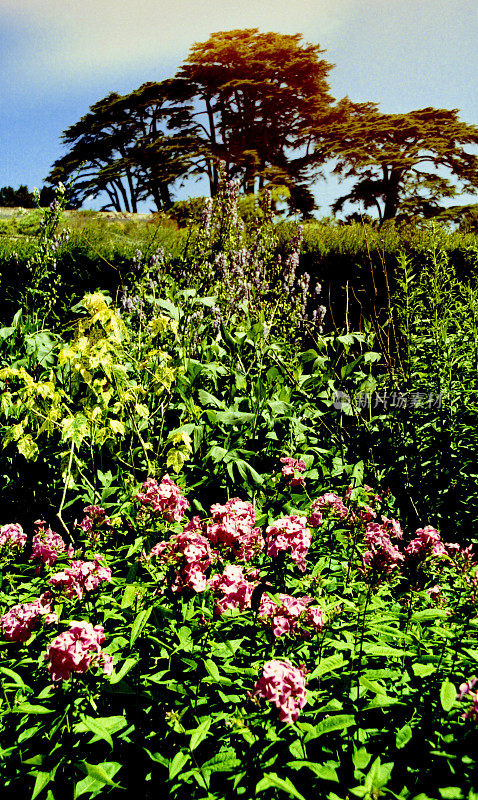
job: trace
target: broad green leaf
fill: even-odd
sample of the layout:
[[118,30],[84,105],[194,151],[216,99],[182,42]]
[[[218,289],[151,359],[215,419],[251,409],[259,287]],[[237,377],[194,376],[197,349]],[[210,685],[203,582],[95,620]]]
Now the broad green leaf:
[[132,646],[142,631],[147,622],[152,611],[152,607],[149,607],[140,611],[136,617],[134,621],[131,629],[130,640],[130,645]]
[[397,749],[401,749],[406,746],[406,745],[411,739],[413,734],[412,729],[410,725],[406,724],[397,732],[396,737],[396,745]]
[[344,659],[343,654],[340,653],[321,660],[319,664],[311,674],[309,680],[315,679],[335,670],[343,666],[347,663]]
[[297,790],[288,778],[284,779],[280,778],[276,773],[268,773],[256,784],[256,794],[270,788],[275,788],[284,791],[290,796],[299,800],[305,800],[304,796]]
[[125,789],[119,784],[113,782],[112,777],[120,770],[122,765],[117,762],[103,762],[97,765],[82,761],[77,765],[81,770],[87,774],[87,778],[77,783],[75,787],[75,799],[86,792],[106,785],[121,789]]
[[130,607],[133,603],[135,599],[137,592],[137,587],[131,584],[126,586],[124,591],[121,602],[121,608],[124,609]]
[[78,448],[90,431],[90,424],[86,417],[82,413],[77,413],[74,417],[70,417],[62,420],[61,424],[62,430],[62,441],[65,442],[71,440]]
[[35,799],[51,781],[52,777],[51,772],[39,771],[35,773],[36,778],[33,790],[31,795],[30,800],[35,800]]
[[169,779],[172,780],[184,767],[187,763],[189,759],[189,754],[179,751],[173,758],[170,763],[169,768]]
[[126,675],[138,662],[139,658],[137,657],[128,657],[124,662],[118,672],[114,672],[110,679],[110,684],[115,684],[121,681]]
[[353,715],[341,714],[343,715],[335,715],[326,718],[316,725],[305,737],[305,742],[315,739],[325,734],[339,730],[347,729],[345,728],[355,725],[355,719]]
[[31,704],[27,702],[23,702],[11,709],[11,713],[28,714],[36,714],[40,715],[53,713],[53,710],[40,705],[35,704]]
[[195,750],[198,745],[206,738],[208,732],[211,725],[211,719],[207,718],[201,723],[191,736],[190,743],[190,749],[191,751]]
[[113,742],[112,738],[110,734],[107,730],[102,723],[100,719],[95,719],[89,716],[81,714],[80,717],[85,727],[90,731],[96,734],[99,738],[104,739],[113,749]]
[[442,682],[440,690],[440,700],[443,710],[447,712],[451,710],[455,703],[457,693],[456,689],[452,683],[451,683],[448,678]]
[[17,447],[20,454],[24,456],[28,460],[34,461],[38,458],[39,452],[38,445],[34,441],[31,434],[29,434],[19,439],[17,443]]
[[315,762],[311,762],[306,760],[297,760],[286,763],[288,767],[297,770],[304,768],[308,768],[318,777],[323,780],[339,782],[337,772],[335,767],[329,764],[319,764]]
[[418,677],[425,677],[431,675],[435,671],[436,667],[433,663],[429,663],[416,662],[412,664],[412,670],[414,674]]
[[215,662],[210,659],[206,659],[204,662],[207,671],[210,676],[217,681],[221,680],[218,668]]

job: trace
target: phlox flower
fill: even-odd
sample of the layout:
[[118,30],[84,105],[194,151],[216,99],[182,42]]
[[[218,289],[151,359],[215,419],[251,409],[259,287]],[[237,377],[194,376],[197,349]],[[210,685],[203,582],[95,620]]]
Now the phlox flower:
[[292,559],[303,573],[306,568],[306,556],[311,543],[311,533],[307,526],[307,518],[296,515],[290,515],[276,521],[270,526],[266,530],[267,554],[275,559],[281,551],[289,552]]
[[250,607],[252,594],[257,584],[258,570],[249,570],[245,575],[243,566],[239,565],[227,565],[222,574],[216,574],[209,579],[208,584],[215,594],[219,596],[217,600],[215,609],[217,614],[221,615],[228,609],[236,609],[243,610]]
[[160,542],[152,548],[148,558],[158,558],[164,567],[173,569],[174,577],[171,589],[178,592],[189,589],[199,592],[205,591],[207,587],[207,580],[204,574],[212,562],[212,555],[208,541],[194,526],[194,520],[199,522],[199,518],[194,518],[193,522],[188,524],[182,533],[171,536],[169,540]]
[[429,556],[441,556],[447,554],[446,548],[441,539],[440,533],[433,527],[429,525],[424,528],[417,529],[415,533],[415,538],[409,543],[405,549],[405,553],[408,560],[422,560]]
[[91,623],[80,621],[72,621],[69,630],[61,634],[52,641],[48,647],[45,659],[48,663],[48,668],[54,682],[68,679],[73,672],[82,673],[86,672],[93,663],[98,666],[102,663],[105,675],[112,675],[113,667],[112,657],[104,653],[101,646],[104,641],[104,628],[99,625],[93,627]]
[[39,521],[34,524],[38,527],[32,541],[32,549],[31,560],[36,560],[41,562],[48,566],[54,564],[62,553],[67,552],[70,557],[74,554],[71,544],[67,550],[66,544],[61,536],[50,529],[45,521]]
[[19,523],[10,523],[2,526],[0,529],[0,550],[7,550],[12,549],[23,550],[26,544],[27,537]]
[[94,591],[102,581],[111,582],[111,570],[102,564],[103,559],[103,555],[94,555],[94,561],[87,562],[80,560],[71,560],[71,566],[60,572],[56,573],[50,577],[49,583],[65,593],[67,597],[72,598],[76,595],[81,601],[84,591]]
[[276,705],[279,710],[279,720],[288,723],[294,723],[297,719],[301,710],[306,703],[306,685],[305,674],[301,669],[294,667],[288,659],[282,660],[272,660],[265,663],[261,677],[257,680],[252,693],[252,697],[263,698]]
[[106,512],[103,507],[96,505],[89,505],[83,509],[85,516],[81,522],[78,525],[88,536],[90,540],[98,540],[99,538],[98,528],[106,528],[111,527],[111,520],[106,516]]
[[310,524],[317,528],[317,526],[313,521],[316,515],[318,518],[319,513],[327,511],[334,517],[341,519],[346,519],[349,515],[349,509],[347,509],[342,500],[337,494],[331,492],[327,492],[312,502],[310,517]]
[[0,619],[0,628],[2,629],[7,640],[12,641],[23,642],[28,640],[38,621],[43,617],[46,624],[50,624],[59,620],[56,613],[51,613],[51,607],[52,595],[47,592],[31,603],[26,603],[15,605],[4,615]]
[[389,575],[404,561],[404,557],[400,550],[392,544],[389,533],[381,526],[377,523],[369,523],[365,533],[365,541],[368,548],[364,553],[362,559],[362,571],[366,571],[371,570],[375,577],[385,575]]
[[472,700],[472,704],[464,714],[462,714],[462,719],[478,720],[478,692],[474,691],[473,690],[478,681],[478,678],[473,677],[460,685],[456,700],[461,701],[466,698],[470,698]]
[[264,541],[261,534],[260,528],[254,527],[255,519],[255,513],[252,505],[248,501],[243,501],[238,498],[233,498],[227,501],[225,505],[215,504],[211,505],[211,523],[205,526],[205,534],[213,547],[221,549],[226,547],[229,555],[234,556],[239,560],[248,562],[258,553],[264,549]]
[[318,631],[323,628],[324,621],[321,609],[317,607],[308,608],[313,598],[306,596],[296,598],[280,593],[277,597],[278,602],[266,595],[262,596],[258,613],[258,617],[262,622],[270,624],[276,637],[288,634],[300,633],[307,636],[312,630]]
[[282,477],[287,484],[292,487],[301,486],[305,486],[305,478],[299,473],[303,473],[306,469],[305,462],[301,459],[298,460],[290,457],[283,457],[279,459],[283,465],[281,472]]
[[181,494],[181,490],[170,478],[167,473],[159,484],[154,478],[150,478],[145,481],[142,486],[142,490],[135,495],[135,499],[139,500],[143,510],[147,508],[154,514],[162,517],[169,522],[180,521],[189,505],[189,503]]

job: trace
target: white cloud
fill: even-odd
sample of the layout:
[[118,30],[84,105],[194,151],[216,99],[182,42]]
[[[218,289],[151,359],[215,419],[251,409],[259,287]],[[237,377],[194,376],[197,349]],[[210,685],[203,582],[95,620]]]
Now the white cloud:
[[206,40],[213,31],[250,27],[285,33],[303,32],[305,41],[323,44],[334,36],[352,0],[50,0],[1,0],[0,18],[15,29],[16,52],[9,54],[10,71],[16,70],[16,80],[25,84],[30,81],[51,85],[96,80],[102,71],[112,76],[153,63],[158,71],[164,63],[164,74],[169,74],[171,60],[180,65],[193,42]]

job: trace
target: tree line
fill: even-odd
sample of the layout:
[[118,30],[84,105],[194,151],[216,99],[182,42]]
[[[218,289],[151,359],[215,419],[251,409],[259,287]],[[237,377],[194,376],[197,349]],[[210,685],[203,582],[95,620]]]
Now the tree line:
[[321,46],[304,43],[300,34],[261,33],[257,28],[214,33],[206,42],[195,44],[174,77],[158,82],[147,82],[125,96],[112,92],[91,106],[88,113],[61,134],[66,153],[54,163],[46,180],[49,185],[72,182],[71,204],[79,206],[88,198],[105,197],[104,209],[137,211],[139,201],[147,201],[159,210],[167,210],[173,202],[175,192],[188,179],[206,176],[211,197],[217,192],[219,163],[223,161],[228,178],[237,180],[245,194],[260,192],[264,187],[286,186],[291,211],[311,216],[315,206],[312,188],[327,168],[353,187],[332,205],[336,213],[348,205],[374,210],[380,221],[419,214],[428,218],[440,213],[443,199],[456,197],[462,191],[475,192],[478,186],[478,156],[472,151],[478,142],[478,127],[461,122],[458,110],[426,108],[399,114],[383,114],[376,103],[356,103],[347,97],[338,101],[331,96],[328,77],[333,65],[324,60]]

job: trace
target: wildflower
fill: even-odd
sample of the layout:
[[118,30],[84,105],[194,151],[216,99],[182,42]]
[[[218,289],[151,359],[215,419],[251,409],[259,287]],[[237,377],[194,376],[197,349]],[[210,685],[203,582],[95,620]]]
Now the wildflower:
[[254,527],[255,519],[255,513],[251,504],[238,498],[233,498],[227,501],[225,505],[215,504],[211,505],[211,523],[206,526],[205,533],[212,546],[216,548],[226,548],[231,555],[242,561],[249,561],[259,552],[264,549],[264,542],[259,528]]
[[103,507],[95,505],[89,505],[83,509],[85,516],[78,526],[80,528],[87,534],[89,539],[95,541],[99,540],[100,534],[97,529],[100,528],[107,528],[111,527],[111,520],[106,516],[106,512]]
[[426,591],[430,598],[435,601],[438,602],[442,599],[442,591],[440,586],[439,585],[435,585],[435,586],[428,588]]
[[305,478],[301,475],[296,473],[303,473],[306,469],[306,465],[302,459],[297,460],[290,457],[283,457],[279,460],[284,466],[282,467],[281,474],[287,484],[292,487],[299,486],[305,486]]
[[347,518],[349,514],[349,511],[344,504],[340,497],[334,493],[329,492],[322,495],[313,502],[311,509],[311,515],[313,515],[320,511],[320,512],[328,510],[332,515],[341,519]]
[[279,710],[279,720],[288,723],[294,723],[297,719],[301,710],[306,703],[306,687],[305,674],[301,669],[294,667],[288,659],[282,660],[271,660],[264,664],[262,675],[255,684],[252,694],[253,697],[264,698],[270,702],[274,703]]
[[413,560],[422,560],[429,556],[439,556],[448,554],[446,550],[439,533],[436,529],[429,525],[424,528],[418,529],[414,539],[409,543],[405,549],[405,553],[408,559]]
[[102,581],[111,582],[111,570],[102,564],[103,559],[103,555],[94,555],[94,561],[87,562],[80,560],[72,560],[70,567],[51,576],[49,580],[50,584],[64,591],[67,597],[72,598],[76,595],[81,601],[84,591],[94,591]]
[[300,633],[304,635],[310,634],[310,629],[317,631],[323,629],[324,621],[321,609],[317,607],[309,608],[312,598],[308,596],[295,598],[283,593],[277,595],[277,601],[266,595],[262,596],[258,614],[259,619],[263,622],[271,624],[274,636],[279,637],[285,634]]
[[51,642],[47,649],[45,659],[48,663],[48,668],[54,682],[68,679],[72,672],[85,673],[92,664],[99,666],[102,661],[103,670],[106,675],[112,674],[113,668],[112,657],[104,653],[101,646],[104,641],[104,630],[102,626],[94,626],[90,623],[81,621],[72,621],[69,630],[61,634]]
[[376,523],[369,523],[366,530],[365,539],[367,545],[369,549],[364,552],[362,559],[362,571],[372,570],[374,577],[385,575],[389,575],[404,561],[404,557],[397,547],[392,544],[390,536],[385,529]]
[[311,543],[311,535],[310,530],[306,527],[307,523],[307,518],[296,515],[290,515],[276,521],[266,529],[267,554],[273,558],[278,556],[279,552],[284,551],[289,552],[292,559],[303,573],[306,568],[306,556]]
[[10,641],[14,641],[23,642],[28,640],[38,621],[43,617],[45,622],[48,624],[58,621],[58,617],[56,613],[51,613],[51,607],[52,595],[48,592],[42,595],[36,600],[30,603],[19,604],[14,606],[4,615],[0,619],[0,627],[3,631],[6,638]]
[[142,484],[142,491],[136,494],[135,499],[139,500],[143,508],[148,508],[156,515],[160,515],[166,520],[170,522],[181,520],[187,508],[189,508],[189,503],[181,494],[180,488],[170,479],[167,473],[159,484],[154,478],[150,478]]
[[478,680],[475,676],[460,685],[457,695],[457,700],[460,701],[468,697],[472,700],[472,704],[465,713],[462,714],[462,719],[478,720],[478,692],[474,691],[473,690]]
[[252,592],[257,584],[258,570],[250,570],[245,575],[244,568],[240,565],[227,565],[222,574],[216,574],[209,579],[208,584],[213,591],[220,596],[216,603],[216,612],[221,615],[228,609],[236,609],[243,610],[250,607],[251,603]]
[[[212,562],[212,555],[208,540],[201,534],[200,530],[192,528],[190,523],[181,533],[173,535],[168,541],[162,541],[153,547],[148,558],[157,557],[166,568],[173,568],[174,580],[171,587],[173,591],[182,591],[186,589],[191,589],[197,592],[205,591],[207,587],[207,581],[204,573]],[[199,518],[195,517],[192,522],[199,522]]]
[[0,527],[0,549],[12,549],[23,550],[26,544],[27,537],[19,523],[10,523]]
[[68,550],[62,537],[50,529],[45,521],[37,521],[35,524],[37,528],[35,535],[33,535],[31,560],[37,560],[48,566],[53,565],[62,553],[67,552],[70,557],[74,553],[70,544]]

